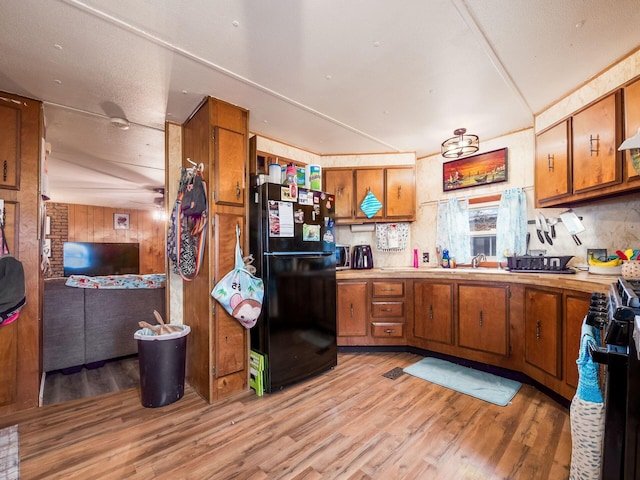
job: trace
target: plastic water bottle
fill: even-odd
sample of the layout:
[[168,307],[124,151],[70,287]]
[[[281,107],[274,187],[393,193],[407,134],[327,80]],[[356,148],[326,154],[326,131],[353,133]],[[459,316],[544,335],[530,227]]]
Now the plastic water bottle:
[[293,162],[286,167],[286,178],[285,183],[290,189],[292,197],[297,197],[297,174],[296,169]]

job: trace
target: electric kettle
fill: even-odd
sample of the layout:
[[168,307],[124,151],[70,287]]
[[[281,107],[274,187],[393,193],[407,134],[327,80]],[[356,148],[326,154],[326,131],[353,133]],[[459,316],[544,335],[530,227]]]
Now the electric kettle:
[[369,269],[373,268],[373,259],[371,247],[370,245],[357,245],[353,247],[353,255],[351,265],[351,269]]

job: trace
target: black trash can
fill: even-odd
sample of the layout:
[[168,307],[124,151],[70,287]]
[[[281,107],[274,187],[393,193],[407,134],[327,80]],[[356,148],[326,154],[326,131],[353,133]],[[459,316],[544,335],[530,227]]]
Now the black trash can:
[[143,406],[152,408],[166,406],[182,398],[184,390],[187,336],[191,327],[182,325],[182,330],[168,334],[158,335],[151,330],[146,328],[136,331],[134,336],[138,344],[138,354],[141,394],[141,402]]

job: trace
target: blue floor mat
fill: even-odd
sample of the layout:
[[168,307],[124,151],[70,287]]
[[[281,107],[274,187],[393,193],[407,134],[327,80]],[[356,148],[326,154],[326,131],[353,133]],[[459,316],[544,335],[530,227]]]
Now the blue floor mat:
[[520,382],[515,381],[432,357],[427,357],[404,369],[404,372],[414,376],[500,406],[506,406],[516,394],[522,385]]

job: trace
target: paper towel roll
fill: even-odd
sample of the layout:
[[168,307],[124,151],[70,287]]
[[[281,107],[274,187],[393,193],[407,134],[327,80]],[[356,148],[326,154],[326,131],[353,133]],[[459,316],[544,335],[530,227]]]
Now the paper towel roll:
[[322,190],[322,174],[320,165],[307,165],[305,169],[305,186],[313,190]]

